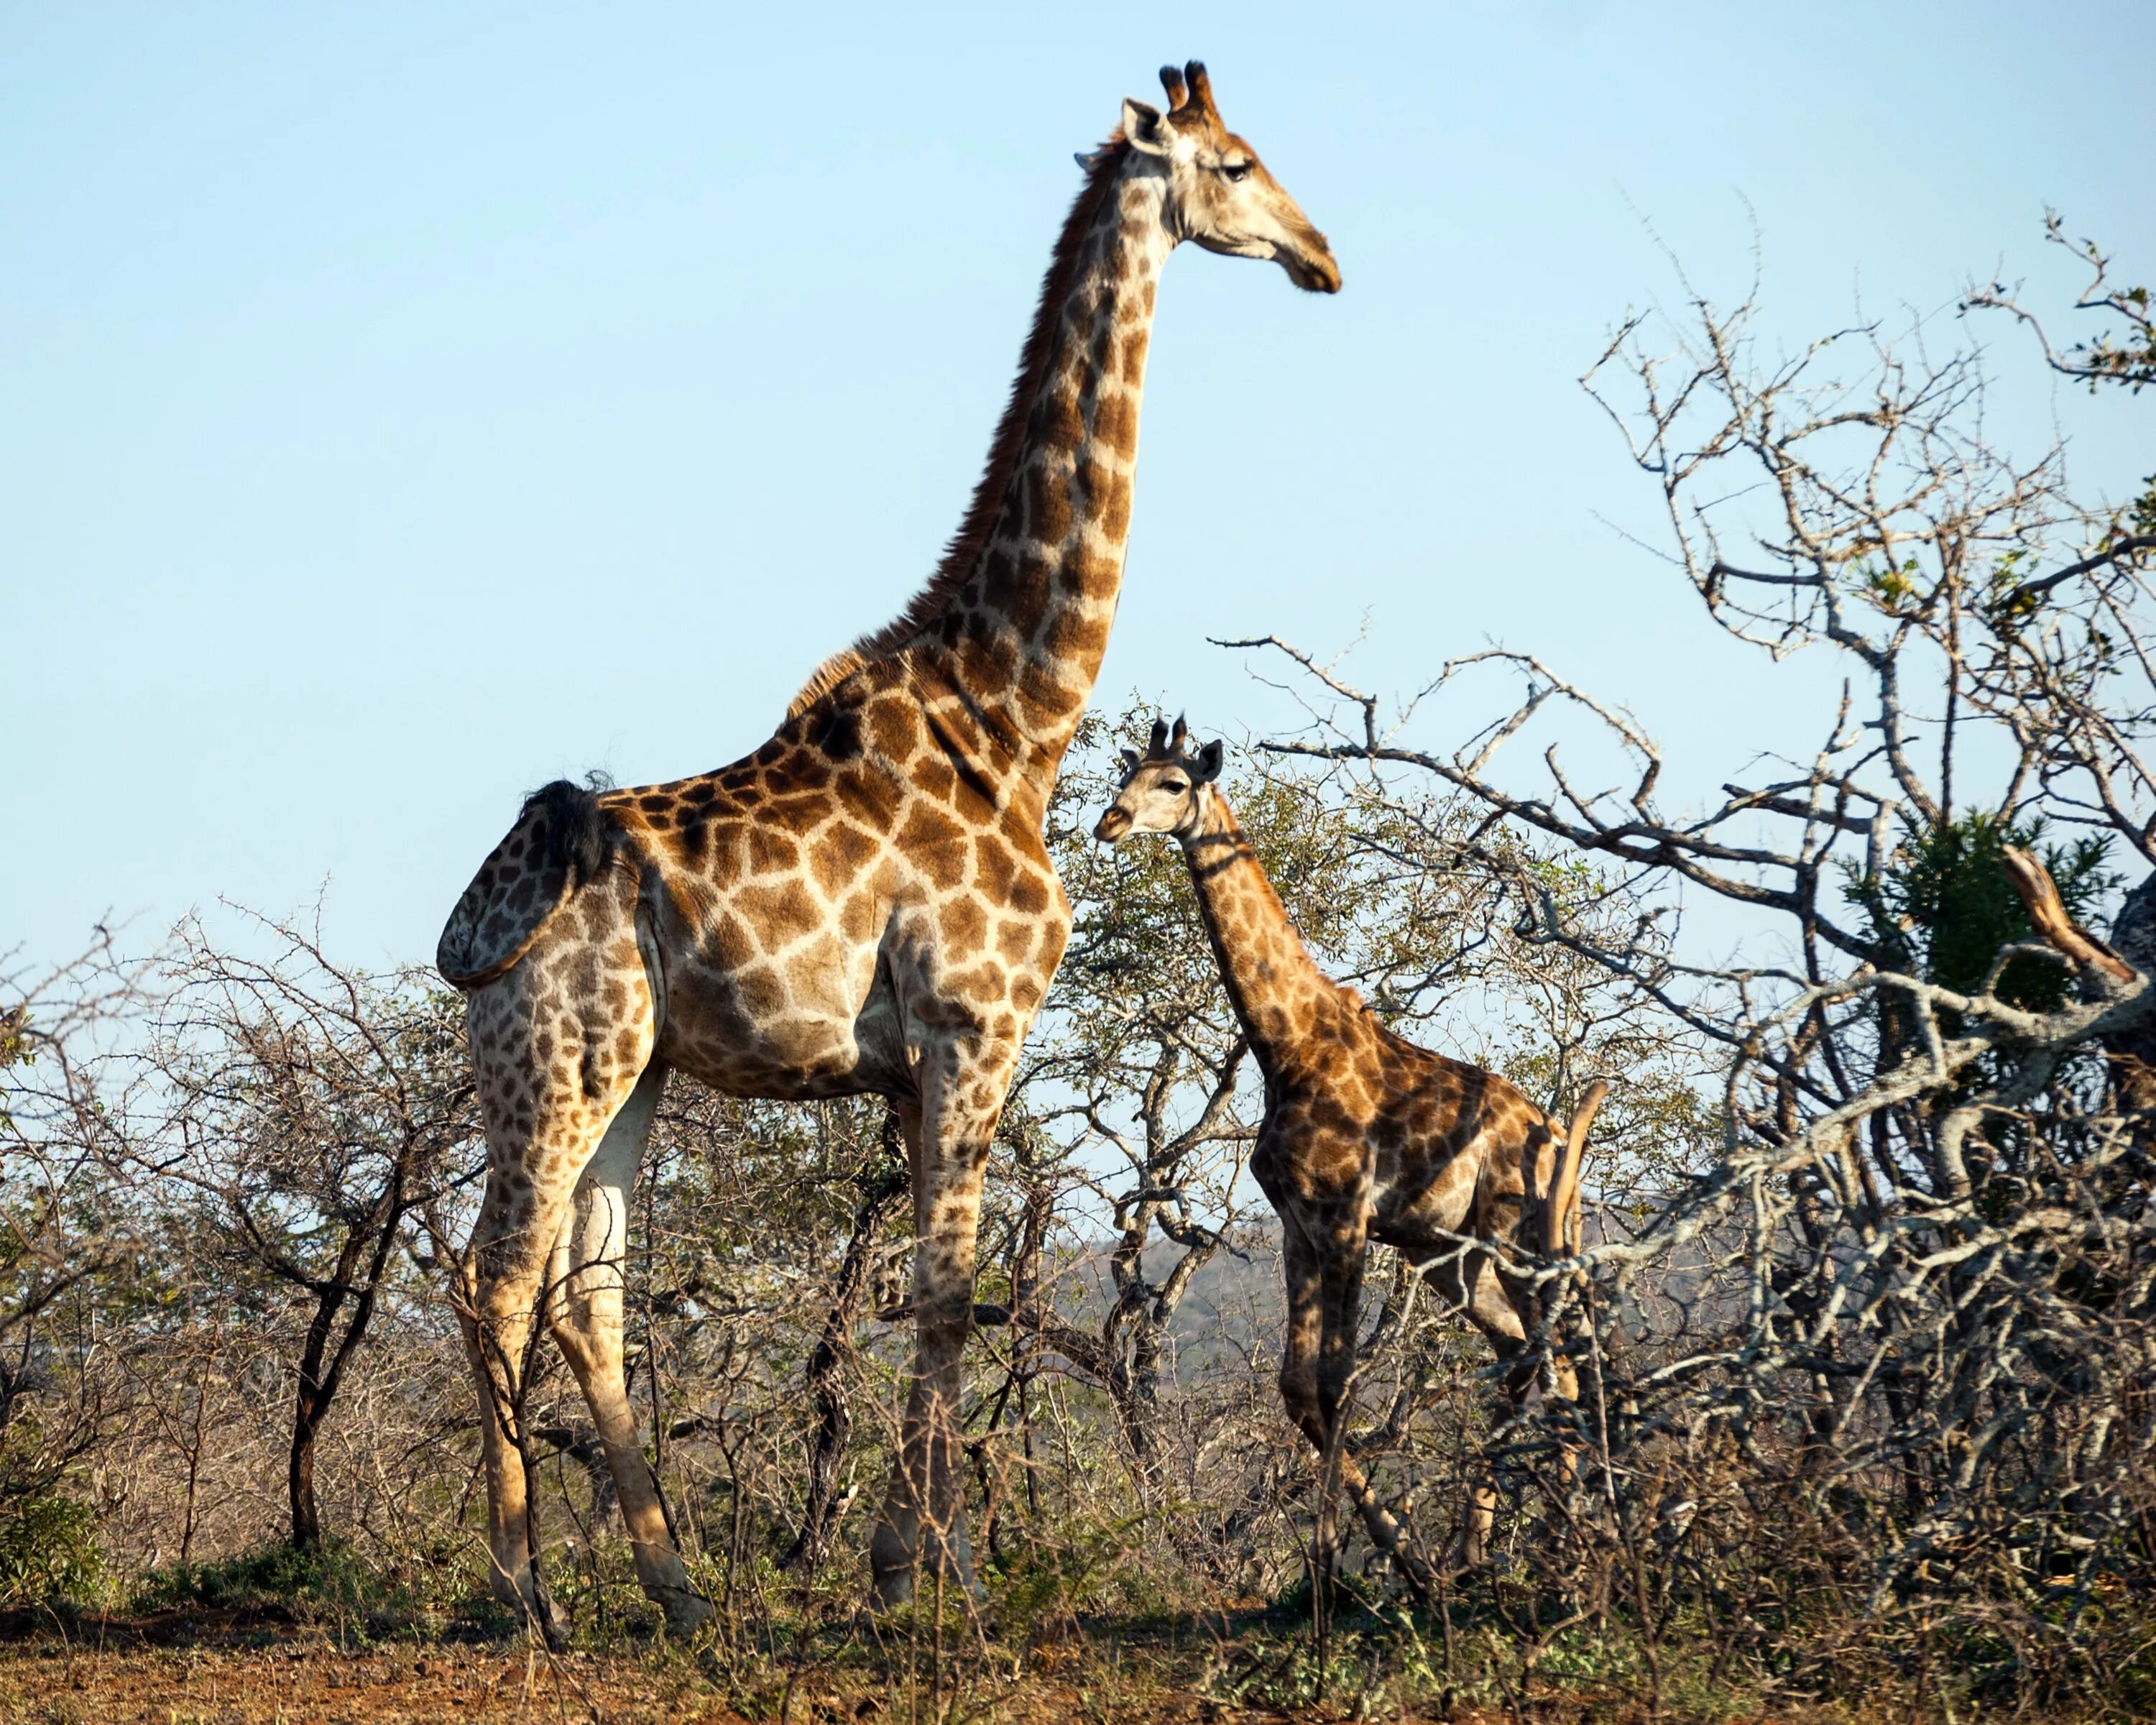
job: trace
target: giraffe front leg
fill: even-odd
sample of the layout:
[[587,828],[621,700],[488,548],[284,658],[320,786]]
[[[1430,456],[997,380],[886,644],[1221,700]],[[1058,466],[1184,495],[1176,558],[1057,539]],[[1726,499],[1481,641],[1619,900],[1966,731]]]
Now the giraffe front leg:
[[1359,1249],[1352,1265],[1329,1262],[1327,1245],[1309,1237],[1281,1198],[1274,1205],[1282,1214],[1289,1315],[1279,1384],[1288,1414],[1318,1453],[1322,1480],[1328,1469],[1337,1473],[1339,1486],[1354,1503],[1373,1541],[1426,1603],[1433,1598],[1436,1574],[1419,1550],[1412,1532],[1381,1498],[1357,1461],[1346,1450],[1345,1413],[1353,1365],[1354,1313],[1360,1305],[1361,1258]]
[[1317,1391],[1317,1363],[1323,1336],[1322,1286],[1317,1255],[1298,1223],[1276,1202],[1275,1208],[1283,1214],[1283,1255],[1287,1310],[1279,1386],[1286,1412],[1294,1424],[1322,1454],[1327,1443]]
[[1320,1332],[1314,1370],[1322,1493],[1316,1548],[1322,1577],[1328,1579],[1336,1558],[1335,1530],[1338,1493],[1346,1491],[1362,1508],[1375,1498],[1358,1464],[1348,1452],[1350,1402],[1356,1369],[1362,1288],[1367,1254],[1365,1204],[1359,1189],[1337,1197],[1325,1212],[1311,1219],[1312,1244],[1317,1260]]
[[1301,1197],[1275,1196],[1274,1204],[1283,1218],[1283,1252],[1288,1301],[1288,1322],[1280,1384],[1289,1414],[1313,1444],[1326,1467],[1359,1472],[1345,1453],[1346,1410],[1354,1372],[1367,1239],[1360,1194],[1353,1192],[1317,1202]]
[[1322,1334],[1316,1365],[1317,1394],[1327,1450],[1344,1452],[1348,1406],[1356,1368],[1362,1291],[1367,1255],[1367,1237],[1359,1194],[1354,1200],[1342,1200],[1341,1213],[1326,1219],[1316,1246],[1319,1261]]
[[[1325,1281],[1318,1250],[1305,1231],[1301,1217],[1275,1196],[1275,1207],[1282,1215],[1287,1317],[1278,1384],[1289,1419],[1317,1450],[1319,1464],[1319,1498],[1312,1548],[1313,1580],[1331,1564],[1331,1469],[1341,1463],[1342,1474],[1354,1464],[1337,1451],[1318,1385],[1325,1332]],[[1314,1594],[1313,1609],[1321,1607]]]
[[871,1573],[877,1600],[885,1607],[903,1604],[913,1596],[916,1581],[948,1574],[969,1594],[976,1587],[958,1461],[963,1348],[972,1322],[980,1199],[990,1144],[1015,1054],[997,1046],[988,1050],[957,1049],[921,1060],[921,1099],[918,1111],[901,1109],[913,1172],[916,1255],[911,1306],[916,1328],[916,1359],[893,1478],[870,1542]]

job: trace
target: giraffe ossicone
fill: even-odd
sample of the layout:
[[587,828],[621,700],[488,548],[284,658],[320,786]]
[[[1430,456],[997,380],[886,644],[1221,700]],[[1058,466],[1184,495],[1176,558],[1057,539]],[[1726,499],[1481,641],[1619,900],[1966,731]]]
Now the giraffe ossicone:
[[[1345,1447],[1345,1414],[1355,1360],[1365,1256],[1371,1240],[1397,1247],[1507,1360],[1521,1355],[1540,1317],[1536,1286],[1465,1240],[1558,1259],[1578,1250],[1579,1168],[1587,1132],[1608,1087],[1599,1080],[1588,1087],[1568,1122],[1559,1122],[1498,1075],[1422,1048],[1391,1031],[1356,993],[1318,968],[1219,785],[1224,751],[1217,740],[1192,752],[1183,719],[1155,724],[1145,752],[1124,750],[1125,774],[1094,833],[1106,845],[1143,834],[1171,834],[1181,846],[1225,990],[1265,1079],[1265,1108],[1249,1166],[1281,1221],[1289,1314],[1279,1383],[1288,1412],[1355,1502],[1373,1540],[1418,1589],[1429,1585],[1428,1563]],[[1490,1525],[1491,1501],[1480,1493],[1463,1522],[1463,1547],[1477,1561]],[[1577,1396],[1571,1371],[1559,1364],[1550,1387],[1568,1399]],[[1517,1400],[1533,1388],[1533,1373],[1514,1371],[1508,1387]]]
[[597,792],[558,783],[536,793],[451,913],[437,953],[443,975],[468,993],[468,1030],[488,1140],[488,1185],[465,1264],[463,1329],[480,1396],[495,1591],[551,1635],[558,1633],[532,1538],[522,1391],[544,1321],[578,1377],[604,1443],[643,1586],[680,1625],[709,1615],[685,1574],[623,1384],[621,1334],[627,1205],[665,1073],[675,1067],[732,1094],[790,1099],[875,1092],[893,1101],[914,1169],[916,1360],[894,1476],[870,1543],[878,1596],[902,1601],[923,1565],[973,1579],[956,1452],[960,1353],[971,1321],[977,1219],[986,1152],[1019,1053],[1062,953],[1070,916],[1042,839],[1046,800],[1100,669],[1123,573],[1144,368],[1161,268],[1178,243],[1278,264],[1300,287],[1331,293],[1341,280],[1327,244],[1245,141],[1223,126],[1202,65],[1163,73],[1170,109],[1127,100],[1119,132],[1096,153],[1055,249],[1014,388],[969,510],[937,572],[896,619],[819,668],[767,742],[729,768],[664,785]]

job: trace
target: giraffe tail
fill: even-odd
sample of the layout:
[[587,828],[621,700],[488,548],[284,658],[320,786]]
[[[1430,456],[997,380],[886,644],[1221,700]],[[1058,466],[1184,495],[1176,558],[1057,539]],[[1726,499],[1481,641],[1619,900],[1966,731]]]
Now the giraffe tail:
[[1543,1255],[1553,1258],[1570,1255],[1578,1246],[1578,1221],[1581,1203],[1580,1172],[1584,1146],[1592,1122],[1609,1088],[1606,1082],[1598,1079],[1587,1089],[1573,1114],[1544,1210]]
[[563,780],[548,784],[529,796],[508,834],[488,857],[457,902],[438,942],[435,967],[450,985],[467,993],[483,987],[511,971],[531,947],[563,902],[603,868],[617,833],[593,789]]

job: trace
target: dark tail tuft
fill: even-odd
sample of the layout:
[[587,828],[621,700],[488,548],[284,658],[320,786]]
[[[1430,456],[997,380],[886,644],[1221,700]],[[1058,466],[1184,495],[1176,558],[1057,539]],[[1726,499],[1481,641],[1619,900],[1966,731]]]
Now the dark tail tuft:
[[559,779],[542,788],[526,798],[523,813],[527,816],[536,811],[543,818],[547,860],[550,865],[567,867],[572,889],[595,877],[605,861],[609,828],[597,797],[598,784],[589,788]]

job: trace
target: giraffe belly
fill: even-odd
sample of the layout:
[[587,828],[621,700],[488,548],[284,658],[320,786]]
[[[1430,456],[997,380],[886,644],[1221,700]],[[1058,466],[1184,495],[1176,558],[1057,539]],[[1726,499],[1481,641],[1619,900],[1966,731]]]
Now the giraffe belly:
[[1473,1158],[1458,1155],[1441,1160],[1420,1155],[1395,1155],[1379,1157],[1373,1192],[1372,1236],[1387,1244],[1407,1247],[1470,1229],[1478,1169]]
[[738,967],[694,960],[669,967],[660,1054],[668,1063],[725,1092],[747,1096],[800,1099],[902,1089],[909,1081],[894,1033],[896,1018],[877,973],[875,952],[851,950],[836,942],[792,955],[791,963],[764,962]]

